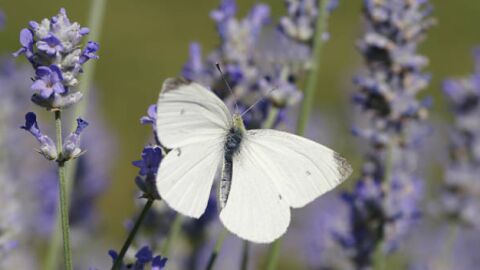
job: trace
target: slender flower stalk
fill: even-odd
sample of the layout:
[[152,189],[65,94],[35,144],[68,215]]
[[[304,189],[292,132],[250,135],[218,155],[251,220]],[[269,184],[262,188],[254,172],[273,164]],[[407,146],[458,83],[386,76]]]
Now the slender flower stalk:
[[318,89],[317,82],[318,82],[319,62],[321,59],[321,53],[325,40],[324,36],[328,28],[328,19],[330,11],[329,9],[330,5],[330,1],[322,0],[319,4],[318,11],[319,13],[316,19],[315,32],[313,39],[313,52],[312,59],[314,60],[311,64],[304,94],[303,103],[301,107],[301,111],[298,117],[298,120],[296,133],[300,135],[304,135],[311,111],[314,103],[316,90]]
[[[99,40],[101,35],[101,27],[105,11],[107,0],[92,0],[88,20],[88,25],[90,30],[89,34],[92,40]],[[61,242],[60,226],[61,226],[60,218],[58,215],[56,220],[52,236],[50,240],[47,254],[47,258],[45,261],[45,269],[53,269],[57,265]],[[79,86],[79,92],[83,94],[85,100],[88,100],[89,92],[92,86],[93,76],[95,70],[96,62],[87,62],[83,69],[82,80]],[[66,179],[70,179],[66,182],[67,188],[67,201],[70,201],[74,179],[74,175],[77,167],[77,161],[73,160],[66,168]],[[73,115],[74,119],[81,115],[85,115],[88,102],[79,103],[73,110]]]
[[216,262],[218,256],[220,252],[224,242],[226,235],[227,237],[228,231],[224,228],[222,228],[222,230],[219,235],[216,241],[215,246],[210,256],[207,264],[205,269],[208,270],[212,270]]
[[161,250],[161,252],[164,256],[168,257],[170,253],[171,247],[177,238],[180,232],[182,224],[183,224],[183,217],[179,214],[177,214],[170,229],[164,244]]
[[[315,21],[313,30],[315,34],[310,37],[313,50],[311,66],[310,65],[309,73],[307,78],[303,101],[298,117],[296,133],[299,135],[304,135],[309,118],[314,102],[318,79],[319,66],[319,62],[321,58],[321,53],[323,45],[325,42],[325,34],[327,33],[328,25],[328,18],[332,10],[332,2],[336,1],[320,0],[317,9],[318,16],[314,17]],[[275,270],[277,267],[277,263],[279,256],[282,239],[278,239],[271,246],[267,259],[267,270]]]
[[[111,269],[114,270],[119,270],[123,269],[124,263],[124,256],[132,244],[134,239],[138,233],[141,225],[146,218],[148,212],[155,201],[161,199],[156,188],[156,175],[164,154],[164,149],[158,145],[147,145],[142,152],[142,159],[132,162],[132,164],[140,169],[138,175],[135,179],[135,183],[142,193],[140,197],[142,199],[148,199],[128,235],[123,245],[119,254],[115,253],[113,265]],[[148,116],[141,117],[140,122],[142,124],[152,125],[155,134],[156,112],[156,105],[151,105],[148,111]]]
[[247,270],[248,268],[249,257],[250,247],[250,242],[249,242],[245,240],[243,242],[242,257],[241,261],[241,265],[240,269],[243,270]]
[[[58,166],[59,188],[60,207],[61,225],[62,231],[65,268],[68,270],[73,270],[73,266],[71,249],[70,242],[69,212],[69,203],[67,197],[66,179],[65,175],[66,173],[65,162],[62,160],[58,160]],[[57,151],[62,152],[62,130],[61,111],[55,111],[55,121],[57,140]]]
[[125,255],[140,227],[147,213],[153,204],[155,200],[153,199],[148,199],[134,225],[122,247],[120,252],[118,255],[115,259],[112,267],[111,270],[120,270],[121,265],[123,264],[123,260]]

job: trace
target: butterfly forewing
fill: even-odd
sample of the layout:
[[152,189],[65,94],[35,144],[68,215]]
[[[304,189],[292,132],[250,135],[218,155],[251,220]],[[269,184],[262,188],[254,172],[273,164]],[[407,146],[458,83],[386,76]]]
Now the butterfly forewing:
[[161,163],[157,175],[156,185],[160,195],[170,207],[185,215],[198,218],[202,215],[207,205],[215,174],[223,158],[223,148],[226,131],[230,126],[231,116],[223,102],[210,91],[198,84],[179,79],[167,79],[164,84],[157,105],[157,116],[156,129],[157,135],[162,145],[171,150]]
[[162,88],[157,105],[157,115],[156,128],[161,144],[168,148],[175,148],[175,147],[223,136],[231,125],[231,121],[232,117],[228,109],[223,102],[210,91],[201,85],[178,78],[172,78],[166,80]]

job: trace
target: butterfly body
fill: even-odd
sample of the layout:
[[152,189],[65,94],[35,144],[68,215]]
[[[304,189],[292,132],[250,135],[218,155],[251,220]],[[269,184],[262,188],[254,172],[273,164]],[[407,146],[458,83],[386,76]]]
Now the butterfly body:
[[227,229],[242,238],[253,242],[262,243],[272,242],[285,233],[290,222],[290,209],[301,207],[338,185],[350,175],[351,169],[348,163],[331,149],[302,137],[285,132],[269,129],[246,130],[240,114],[231,114],[223,102],[209,90],[199,84],[181,79],[167,79],[164,84],[157,105],[156,133],[162,145],[175,151],[170,151],[160,165],[157,175],[157,188],[162,199],[171,207],[182,214],[196,218],[200,217],[205,210],[217,171],[221,167],[222,174],[219,183],[218,198],[221,206],[220,219]]

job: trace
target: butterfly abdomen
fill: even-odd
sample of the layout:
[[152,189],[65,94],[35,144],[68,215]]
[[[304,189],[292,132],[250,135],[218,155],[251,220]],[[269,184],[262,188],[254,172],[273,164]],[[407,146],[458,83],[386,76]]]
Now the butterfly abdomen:
[[232,178],[233,162],[233,156],[238,153],[243,137],[243,131],[236,127],[231,127],[226,137],[224,148],[224,160],[221,180],[220,181],[219,194],[219,198],[220,204],[222,208],[226,205],[230,191]]

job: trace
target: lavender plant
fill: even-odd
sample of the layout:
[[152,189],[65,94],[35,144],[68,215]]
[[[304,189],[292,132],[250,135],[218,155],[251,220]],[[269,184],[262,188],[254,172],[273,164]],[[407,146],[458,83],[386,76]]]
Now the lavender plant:
[[80,44],[84,36],[88,34],[88,28],[83,28],[77,23],[71,23],[64,9],[61,9],[58,15],[54,16],[50,19],[44,19],[39,23],[31,20],[29,27],[20,31],[20,42],[22,46],[13,56],[24,55],[35,70],[35,76],[31,89],[35,91],[31,99],[34,103],[54,113],[55,117],[57,140],[55,146],[49,137],[41,132],[34,113],[28,113],[23,128],[31,133],[40,143],[39,152],[49,160],[56,161],[58,165],[60,210],[63,236],[65,269],[73,269],[70,246],[67,189],[65,175],[65,162],[79,157],[83,152],[80,147],[80,134],[88,123],[81,119],[77,119],[78,126],[71,134],[66,137],[63,144],[62,123],[61,116],[64,109],[80,101],[83,95],[79,92],[71,92],[79,83],[78,77],[82,71],[82,67],[88,60],[97,58],[98,43],[90,41],[82,48]]
[[472,75],[459,79],[449,79],[445,81],[443,89],[454,115],[454,122],[450,134],[450,143],[449,150],[450,161],[445,171],[444,182],[442,196],[442,203],[445,214],[458,223],[476,228],[480,228],[480,220],[476,214],[480,208],[480,188],[479,184],[480,166],[480,125],[478,122],[480,115],[480,48],[477,48],[474,52],[476,67],[475,71]]
[[360,117],[353,129],[353,134],[368,143],[361,175],[353,190],[342,194],[342,198],[349,208],[349,223],[347,232],[335,231],[331,234],[345,251],[354,269],[370,269],[374,263],[379,264],[384,263],[384,254],[394,251],[413,223],[419,216],[419,205],[422,188],[422,179],[416,172],[416,153],[418,145],[425,133],[423,128],[430,100],[419,100],[417,94],[428,85],[429,76],[421,71],[427,65],[428,60],[416,52],[418,44],[423,40],[426,31],[434,22],[429,16],[431,8],[427,1],[407,1],[389,0],[379,1],[365,0],[363,7],[366,24],[366,34],[358,41],[358,47],[364,58],[367,67],[364,73],[354,80],[357,87],[353,100],[360,112]]

